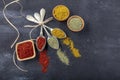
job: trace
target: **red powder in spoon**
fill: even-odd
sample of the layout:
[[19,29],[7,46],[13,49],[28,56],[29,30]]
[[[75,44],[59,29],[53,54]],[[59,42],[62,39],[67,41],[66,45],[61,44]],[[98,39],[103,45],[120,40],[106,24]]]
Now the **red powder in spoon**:
[[44,48],[46,44],[46,38],[43,36],[39,36],[41,37],[38,37],[36,41],[37,47],[41,52]]

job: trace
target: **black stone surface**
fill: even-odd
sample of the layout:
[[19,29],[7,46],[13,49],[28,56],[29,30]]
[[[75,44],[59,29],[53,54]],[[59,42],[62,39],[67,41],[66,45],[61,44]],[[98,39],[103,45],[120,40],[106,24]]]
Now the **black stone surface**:
[[[21,62],[17,61],[17,64],[30,71],[27,73],[25,73],[18,70],[14,65],[12,59],[12,55],[14,51],[14,47],[12,50],[10,47],[16,36],[16,32],[6,21],[3,16],[2,11],[4,5],[3,4],[2,0],[0,0],[0,80],[120,80],[120,0],[21,0],[20,2],[23,6],[24,7],[23,14],[24,16],[28,14],[33,15],[34,12],[39,12],[40,8],[45,8],[47,13],[45,18],[51,17],[52,15],[52,10],[55,6],[59,4],[63,4],[67,6],[70,10],[71,11],[71,15],[78,15],[82,17],[85,21],[85,29],[80,32],[75,33],[70,31],[66,26],[66,22],[59,22],[55,20],[54,20],[46,25],[53,27],[58,27],[62,29],[66,32],[69,37],[71,37],[75,44],[75,45],[81,52],[82,57],[77,59],[73,57],[68,48],[67,48],[63,46],[70,60],[70,66],[66,66],[60,62],[56,54],[56,51],[48,47],[48,54],[50,57],[50,64],[48,68],[48,72],[46,73],[42,73],[41,71],[41,67],[38,62],[38,54],[40,53],[37,53],[37,57],[35,59],[23,62]],[[25,19],[24,17],[17,18],[15,17],[20,16],[19,10],[20,8],[18,5],[14,4],[8,8],[7,14],[8,13],[10,14],[6,16],[16,25],[19,30],[21,34],[20,38],[18,42],[25,40],[29,38],[28,34],[31,29],[29,28],[24,28],[23,26],[27,24],[33,24]],[[38,36],[39,32],[39,28],[33,32],[32,36],[35,38]],[[10,2],[12,0],[6,0],[6,3]]]

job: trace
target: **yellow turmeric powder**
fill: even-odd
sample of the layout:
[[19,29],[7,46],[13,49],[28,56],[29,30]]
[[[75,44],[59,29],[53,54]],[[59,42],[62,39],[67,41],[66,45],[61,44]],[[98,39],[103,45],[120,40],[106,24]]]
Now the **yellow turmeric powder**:
[[63,44],[68,45],[66,46],[70,45],[70,38],[66,37],[63,41]]
[[74,48],[71,49],[71,50],[73,54],[76,58],[78,57],[82,57],[81,56],[78,49]]
[[79,58],[77,57],[81,57],[81,56],[78,49],[74,47],[74,42],[68,37],[66,37],[63,41],[63,45],[64,43],[67,47],[68,45],[71,51],[74,56],[74,57]]
[[64,31],[58,28],[54,28],[51,32],[52,35],[60,39],[62,39],[66,37],[66,35]]
[[59,21],[64,21],[69,17],[70,13],[69,9],[64,5],[58,5],[53,9],[52,13],[54,18]]

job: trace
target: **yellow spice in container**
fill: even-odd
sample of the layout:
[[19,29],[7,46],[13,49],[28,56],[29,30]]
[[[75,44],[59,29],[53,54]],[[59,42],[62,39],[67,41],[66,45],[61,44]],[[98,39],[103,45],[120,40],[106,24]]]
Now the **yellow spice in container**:
[[54,18],[59,21],[64,21],[69,17],[70,13],[69,9],[64,5],[58,5],[53,9],[52,13]]
[[74,57],[79,58],[77,57],[81,57],[80,53],[78,49],[74,47],[74,42],[68,37],[66,37],[63,41],[63,45],[64,43],[67,47],[68,45],[71,51],[74,56]]

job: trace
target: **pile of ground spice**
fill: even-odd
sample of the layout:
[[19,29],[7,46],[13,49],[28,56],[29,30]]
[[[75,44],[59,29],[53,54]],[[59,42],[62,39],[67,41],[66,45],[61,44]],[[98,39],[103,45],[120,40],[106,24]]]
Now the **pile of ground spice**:
[[74,57],[79,58],[77,57],[81,57],[80,53],[78,49],[74,47],[74,43],[69,37],[65,37],[67,38],[63,39],[63,44],[64,44],[69,47],[71,51],[74,56]]
[[58,49],[57,52],[58,57],[62,63],[63,63],[67,65],[69,65],[69,58],[67,57],[65,52],[64,52],[60,49]]
[[43,73],[47,72],[47,70],[49,63],[49,58],[47,54],[47,50],[45,48],[44,50],[40,52],[39,58],[39,62],[42,66],[42,71]]

